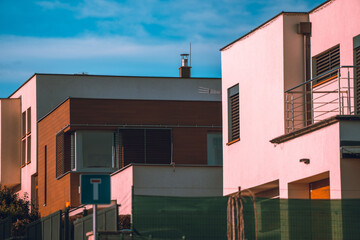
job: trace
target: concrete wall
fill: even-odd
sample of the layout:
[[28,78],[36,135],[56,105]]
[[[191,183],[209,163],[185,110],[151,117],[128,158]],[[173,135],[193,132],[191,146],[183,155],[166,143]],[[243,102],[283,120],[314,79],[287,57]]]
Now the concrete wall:
[[136,195],[175,196],[190,196],[194,197],[207,196],[222,196],[222,167],[210,166],[205,167],[203,166],[180,165],[175,167],[162,165],[132,165],[111,175],[111,199],[116,200],[118,204],[121,204],[120,210],[120,214],[131,214],[132,195],[132,186]]
[[20,128],[20,122],[21,114],[20,109],[21,105],[20,99],[0,99],[0,184],[10,187],[20,184]]
[[[342,198],[360,198],[360,159],[351,159],[341,158],[341,178]],[[360,121],[340,121],[340,140],[343,141],[358,143],[360,142]]]
[[[21,197],[26,192],[31,200],[31,176],[37,172],[37,126],[36,115],[37,111],[36,92],[36,80],[37,82],[36,76],[34,76],[13,94],[10,98],[17,98],[21,99],[21,112],[26,111],[31,106],[31,163],[28,164],[21,168],[21,189],[19,193]],[[21,140],[19,137],[19,141]]]
[[182,197],[191,196],[222,196],[222,167],[210,166],[184,166],[178,165],[174,167],[170,166],[162,166],[134,166],[134,193],[138,195],[147,195],[170,196],[184,196]]

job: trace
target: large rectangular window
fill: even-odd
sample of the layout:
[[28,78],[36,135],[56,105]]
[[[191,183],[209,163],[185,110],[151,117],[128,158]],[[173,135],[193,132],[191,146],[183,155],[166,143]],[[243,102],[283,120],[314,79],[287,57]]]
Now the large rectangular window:
[[76,157],[77,163],[79,168],[106,168],[110,169],[115,167],[114,160],[114,132],[90,131],[76,131]]
[[330,70],[336,69],[334,68],[340,67],[340,46],[338,45],[314,57],[313,58],[313,76],[314,78],[320,76],[316,81],[314,85],[312,86],[316,86],[320,84],[328,81],[337,77],[338,73],[336,70],[332,71]]
[[171,164],[171,129],[120,129],[118,132],[119,136],[119,140],[120,158],[122,161],[122,166],[125,166],[131,163],[162,164]]
[[116,131],[98,131],[82,130],[71,133],[67,133],[61,132],[56,135],[56,176],[60,177],[70,171],[97,171],[110,172],[127,165],[133,163],[160,164],[171,164],[172,147],[171,129],[120,129]]
[[236,141],[240,139],[240,135],[239,116],[239,86],[238,84],[228,89],[228,142],[230,143]]

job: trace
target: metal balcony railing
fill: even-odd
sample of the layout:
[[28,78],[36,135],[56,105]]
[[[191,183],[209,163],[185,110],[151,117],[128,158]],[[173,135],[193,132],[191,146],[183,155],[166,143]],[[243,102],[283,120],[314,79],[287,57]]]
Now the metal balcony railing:
[[359,83],[359,74],[360,66],[342,66],[331,70],[297,86],[285,91],[285,119],[286,133],[288,133],[305,127],[323,120],[335,115],[354,115],[356,111],[356,106],[355,96],[360,94],[355,92],[356,90],[354,87],[357,77]]

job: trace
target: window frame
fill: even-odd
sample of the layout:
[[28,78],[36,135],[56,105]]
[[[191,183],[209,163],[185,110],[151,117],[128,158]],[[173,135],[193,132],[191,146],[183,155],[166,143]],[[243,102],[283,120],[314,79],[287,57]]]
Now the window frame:
[[[119,135],[122,130],[130,131],[133,130],[143,131],[143,135],[144,139],[143,146],[144,155],[142,160],[143,160],[140,164],[158,165],[165,164],[165,165],[170,164],[173,160],[173,133],[171,128],[119,128],[117,131]],[[152,145],[147,144],[148,138],[147,131],[149,131],[154,130],[167,131],[169,135],[169,149],[167,149],[169,152],[169,162],[165,163],[154,163],[150,162],[148,157],[151,153],[148,154],[147,150],[152,147],[150,146]],[[126,149],[124,149],[125,144],[122,143],[123,139],[119,139],[120,145],[119,143],[119,148],[115,148],[119,151],[118,153],[120,168],[121,168],[133,163],[137,163],[135,161],[133,162],[126,163],[126,159],[125,159],[124,155],[126,155]]]
[[23,111],[21,115],[21,137],[20,142],[21,140],[20,155],[20,168],[21,168],[31,163],[31,144],[32,146],[31,139],[31,107],[30,107],[26,109],[28,110]]
[[[240,141],[240,101],[239,84],[235,84],[227,90],[228,115],[228,141],[227,145],[230,145],[236,142]],[[236,126],[235,131],[234,130],[234,125]]]
[[[313,83],[313,87],[316,87],[327,82],[332,80],[333,79],[337,78],[338,74],[338,71],[334,71],[334,69],[336,69],[340,67],[340,44],[338,44],[312,57],[312,73],[313,79],[316,78],[316,79]],[[322,64],[321,68],[324,69],[319,74],[319,62],[321,62]],[[326,64],[323,62],[329,62]],[[336,65],[333,64],[335,63]]]
[[72,133],[73,137],[69,137],[74,141],[71,142],[70,153],[71,162],[70,167],[71,171],[82,172],[112,172],[118,169],[116,166],[116,155],[115,148],[116,148],[114,139],[113,138],[112,147],[112,166],[111,168],[101,167],[84,167],[83,158],[80,159],[80,154],[81,156],[83,155],[79,153],[82,151],[82,142],[80,145],[80,134],[84,132],[88,132],[86,133],[93,132],[91,133],[100,132],[104,132],[113,133],[115,136],[115,131],[92,130],[79,130]]

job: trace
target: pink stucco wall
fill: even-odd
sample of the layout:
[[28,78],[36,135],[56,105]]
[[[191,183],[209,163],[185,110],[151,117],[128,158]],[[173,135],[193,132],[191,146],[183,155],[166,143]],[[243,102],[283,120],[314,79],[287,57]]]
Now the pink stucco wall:
[[111,200],[116,200],[117,204],[119,204],[120,205],[119,210],[119,214],[125,215],[130,214],[132,214],[132,197],[133,175],[133,167],[131,166],[124,169],[123,169],[111,175]]
[[311,55],[314,56],[330,48],[340,44],[340,59],[341,65],[353,65],[353,37],[354,37],[360,34],[360,26],[359,22],[360,10],[360,0],[334,0],[336,1],[331,1],[323,6],[315,10],[309,14],[309,18],[312,23],[311,50]]
[[25,83],[22,87],[12,94],[10,98],[21,98],[21,112],[26,111],[31,106],[31,163],[21,168],[21,189],[19,193],[21,197],[26,193],[31,200],[31,176],[37,172],[37,119],[36,84],[36,76],[33,76],[30,80]]
[[[269,155],[267,152],[272,150],[273,146],[267,141],[274,136],[281,135],[283,131],[283,121],[280,121],[283,117],[283,33],[282,28],[284,16],[280,15],[265,26],[259,29],[253,33],[222,51],[222,76],[223,82],[222,86],[223,116],[223,149],[224,195],[237,191],[238,186],[246,187],[249,178],[260,179],[256,176],[261,175],[260,181],[269,181],[278,175],[278,167],[269,168],[263,164],[259,164],[260,159],[266,159]],[[225,146],[228,141],[227,90],[235,84],[239,84],[240,120],[240,141],[230,146]]]
[[[271,144],[270,140],[285,134],[284,125],[284,91],[304,81],[304,43],[303,36],[297,33],[297,23],[308,21],[312,21],[311,56],[318,54],[340,43],[341,59],[341,64],[353,65],[353,37],[360,34],[359,18],[360,14],[360,0],[336,0],[322,6],[308,14],[304,13],[282,13],[275,18],[222,50],[222,71],[223,129],[224,195],[237,191],[240,185],[243,190],[279,180],[280,198],[301,198],[309,192],[300,185],[328,177],[330,178],[330,198],[341,198],[341,180],[339,122],[333,124],[280,144]],[[228,110],[227,89],[239,83],[240,107],[240,141],[227,146],[228,132]],[[307,165],[298,161],[303,158],[309,158],[311,163]]]

